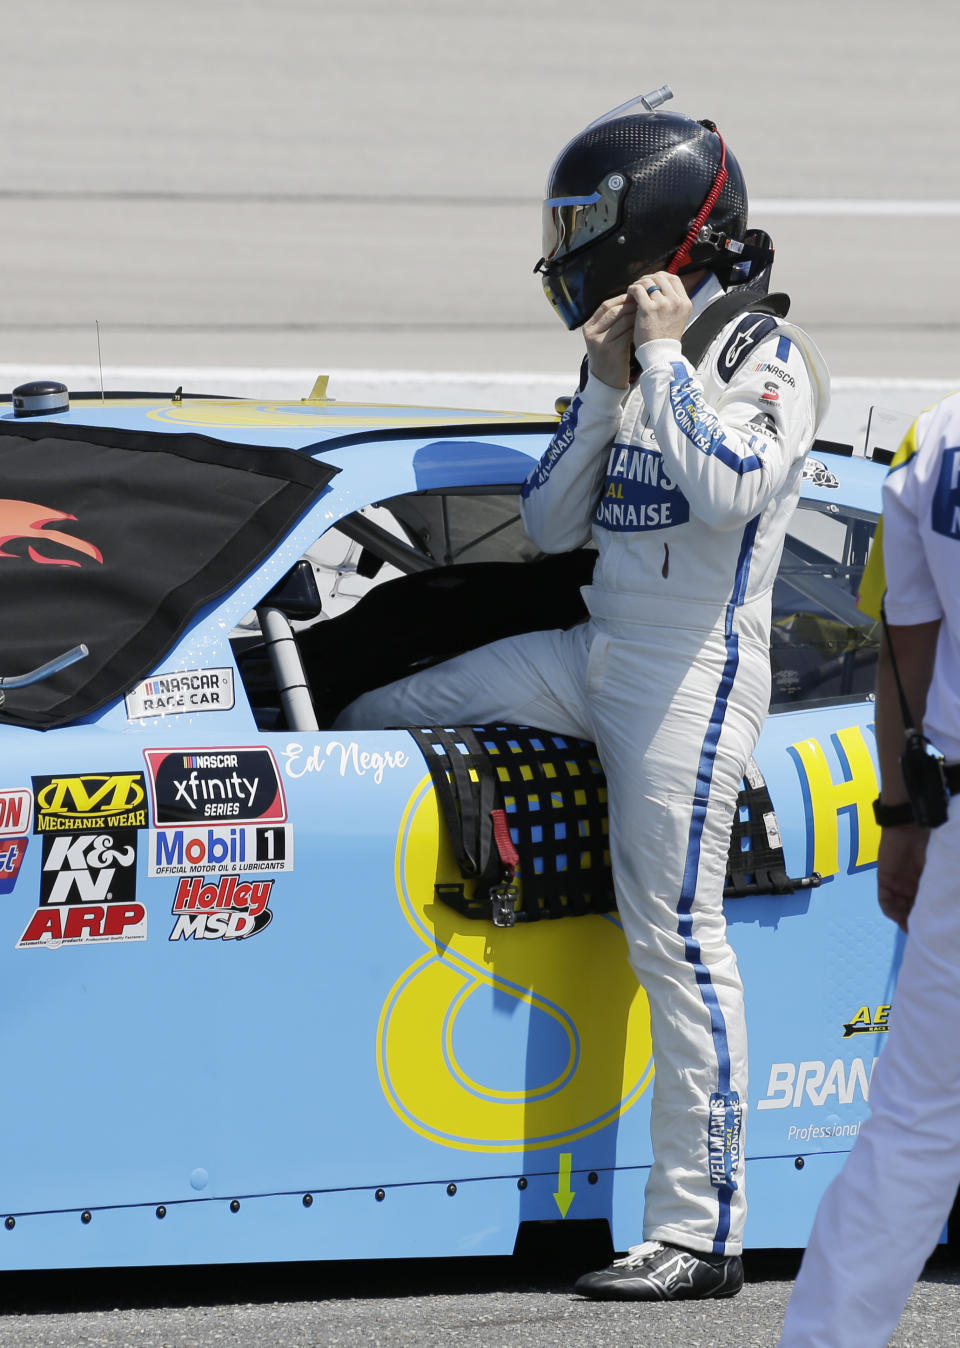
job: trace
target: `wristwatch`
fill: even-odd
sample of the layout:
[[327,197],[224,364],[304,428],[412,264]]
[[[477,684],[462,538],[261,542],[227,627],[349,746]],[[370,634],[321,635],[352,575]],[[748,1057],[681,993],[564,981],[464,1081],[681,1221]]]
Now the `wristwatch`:
[[873,809],[876,822],[881,828],[898,826],[917,822],[912,804],[908,801],[895,805],[889,805],[883,804],[879,796],[873,801]]

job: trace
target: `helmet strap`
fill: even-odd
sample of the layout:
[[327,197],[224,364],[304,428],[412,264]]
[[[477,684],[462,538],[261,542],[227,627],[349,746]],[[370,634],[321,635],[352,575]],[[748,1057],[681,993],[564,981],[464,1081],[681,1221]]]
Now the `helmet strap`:
[[703,123],[706,127],[716,135],[720,143],[720,162],[712,185],[703,204],[680,247],[665,270],[671,274],[676,274],[689,262],[691,249],[698,239],[701,230],[708,218],[721,194],[728,177],[726,166],[726,147],[721,135],[713,123]]

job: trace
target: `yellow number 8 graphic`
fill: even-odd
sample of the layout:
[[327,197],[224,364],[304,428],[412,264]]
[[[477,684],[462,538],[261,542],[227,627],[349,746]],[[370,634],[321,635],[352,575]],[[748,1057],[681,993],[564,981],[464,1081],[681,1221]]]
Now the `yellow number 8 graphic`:
[[382,1009],[378,1031],[378,1070],[382,1088],[394,1112],[414,1131],[444,1146],[475,1151],[506,1152],[555,1147],[598,1131],[627,1111],[652,1082],[653,1068],[647,1000],[629,966],[620,923],[614,915],[523,923],[507,929],[463,916],[434,897],[434,882],[459,879],[448,838],[440,826],[431,780],[425,776],[408,803],[398,833],[395,868],[398,898],[408,923],[427,950],[395,982]]

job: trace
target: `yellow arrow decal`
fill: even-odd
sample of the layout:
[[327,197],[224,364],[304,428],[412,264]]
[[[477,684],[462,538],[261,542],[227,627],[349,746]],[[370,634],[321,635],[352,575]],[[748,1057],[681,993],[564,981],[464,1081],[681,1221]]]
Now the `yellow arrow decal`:
[[576,1194],[571,1190],[571,1173],[572,1153],[559,1153],[558,1191],[553,1194],[562,1218],[565,1218]]

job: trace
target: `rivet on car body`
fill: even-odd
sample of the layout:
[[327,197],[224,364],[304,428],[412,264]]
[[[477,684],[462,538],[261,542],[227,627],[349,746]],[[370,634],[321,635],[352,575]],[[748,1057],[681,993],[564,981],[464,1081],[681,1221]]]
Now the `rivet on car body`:
[[11,1216],[6,1217],[4,1225],[7,1230],[14,1230],[16,1223],[15,1217]]
[[81,1214],[81,1222],[84,1224],[89,1224],[92,1219],[92,1213],[88,1210],[84,1210]]
[[451,1182],[447,1186],[446,1191],[448,1196],[455,1196],[457,1192],[457,1185]]
[[240,1208],[240,1204],[239,1200],[233,1199],[230,1204],[230,1210],[233,1214],[239,1212]]
[[805,1165],[804,1157],[796,1157],[794,1163],[796,1169],[799,1170],[803,1169]]
[[167,1211],[166,1206],[161,1205],[156,1208],[155,1216],[159,1219],[165,1218]]
[[309,1208],[313,1203],[313,1196],[309,1193],[304,1194],[302,1199],[302,1203],[304,1207]]
[[528,1187],[528,1180],[524,1177],[520,1177],[517,1182],[517,1189],[523,1191]]
[[385,1199],[385,1190],[379,1187],[375,1192],[375,1197],[376,1201],[381,1202]]

